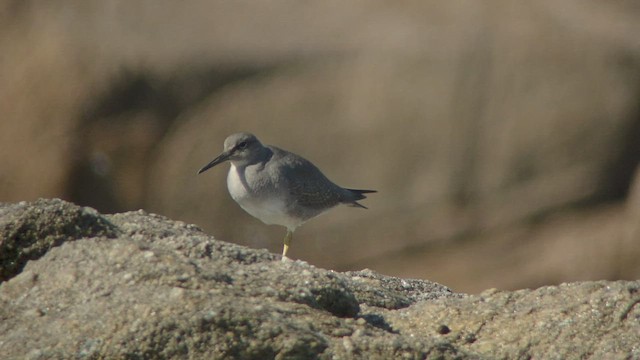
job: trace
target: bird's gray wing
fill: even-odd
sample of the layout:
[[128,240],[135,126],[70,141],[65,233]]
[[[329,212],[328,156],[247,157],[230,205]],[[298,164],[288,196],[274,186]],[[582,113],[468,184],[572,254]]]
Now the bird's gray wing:
[[319,210],[330,208],[339,204],[345,200],[345,190],[335,184],[325,177],[319,169],[307,160],[296,155],[288,153],[284,161],[279,175],[286,180],[287,186],[286,190],[298,206]]

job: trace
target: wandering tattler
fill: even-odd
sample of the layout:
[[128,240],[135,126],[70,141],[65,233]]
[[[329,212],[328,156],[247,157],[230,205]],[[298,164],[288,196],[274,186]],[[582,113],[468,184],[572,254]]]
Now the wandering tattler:
[[267,224],[283,225],[287,229],[282,256],[284,261],[291,243],[294,230],[308,220],[340,204],[344,204],[355,207],[367,208],[356,201],[367,197],[362,194],[377,192],[373,190],[360,190],[343,188],[333,183],[311,162],[295,154],[270,145],[264,145],[252,134],[245,132],[231,134],[225,139],[223,152],[209,163],[199,170],[199,174],[229,159],[231,164],[227,179],[227,185],[230,195],[245,211]]

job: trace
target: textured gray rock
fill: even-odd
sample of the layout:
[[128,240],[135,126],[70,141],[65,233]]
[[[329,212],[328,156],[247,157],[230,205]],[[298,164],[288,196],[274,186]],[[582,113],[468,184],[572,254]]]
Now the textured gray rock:
[[[0,353],[5,358],[49,359],[54,358],[253,358],[257,359],[360,358],[452,359],[483,358],[568,358],[589,357],[638,358],[640,354],[640,282],[588,282],[512,292],[488,291],[478,296],[460,295],[434,282],[386,277],[369,270],[341,273],[316,268],[302,261],[281,262],[276,254],[218,241],[196,227],[141,211],[106,216],[59,200],[42,200],[32,203],[0,205],[1,242],[12,239],[15,249],[27,248],[42,238],[55,238],[43,252],[33,256],[21,272],[7,271],[7,280],[0,284]],[[18,225],[27,236],[16,236]]]
[[534,290],[503,291],[489,290],[477,296],[470,296],[459,299],[439,299],[420,303],[396,312],[389,312],[385,317],[393,328],[406,336],[433,333],[436,325],[445,325],[450,331],[447,336],[452,345],[495,358],[511,359],[517,358],[564,359],[640,359],[640,281],[629,282],[625,281],[611,282],[599,281],[573,283],[544,287]]
[[59,200],[39,200],[32,204],[24,202],[13,204],[3,204],[0,208],[0,231],[2,235],[0,239],[0,282],[18,273],[28,260],[39,258],[51,247],[60,245],[63,241],[70,241],[85,237],[94,237],[99,236],[114,237],[116,233],[116,228],[103,217],[98,216],[97,212],[90,208],[81,208]]

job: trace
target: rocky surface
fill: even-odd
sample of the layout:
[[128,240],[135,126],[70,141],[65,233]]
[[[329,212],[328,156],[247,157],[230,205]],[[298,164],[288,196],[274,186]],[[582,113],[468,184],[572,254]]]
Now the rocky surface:
[[95,210],[87,207],[78,207],[71,204],[58,201],[48,201],[40,200],[31,205],[25,202],[14,204],[4,204],[0,209],[0,230],[2,234],[0,241],[0,282],[10,278],[20,271],[28,260],[38,259],[54,246],[58,246],[65,242],[87,237],[114,237],[116,233],[116,228],[104,218],[99,216]]
[[[190,358],[321,359],[380,358],[428,359],[533,358],[639,358],[640,350],[640,281],[586,282],[510,292],[490,290],[476,296],[455,293],[444,286],[429,281],[392,278],[367,270],[341,273],[319,269],[301,261],[282,262],[278,255],[216,240],[196,227],[142,211],[105,215],[58,200],[40,200],[34,203],[0,204],[0,246],[14,248],[0,265],[5,276],[0,286],[0,354],[6,359]],[[15,266],[24,262],[26,249],[43,240],[42,251],[31,251],[26,266]]]

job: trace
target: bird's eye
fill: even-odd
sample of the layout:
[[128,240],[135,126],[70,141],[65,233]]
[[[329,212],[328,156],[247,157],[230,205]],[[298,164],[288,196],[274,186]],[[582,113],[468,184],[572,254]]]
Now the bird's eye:
[[242,150],[246,148],[247,147],[247,143],[248,142],[244,141],[242,142],[237,145],[237,149]]

